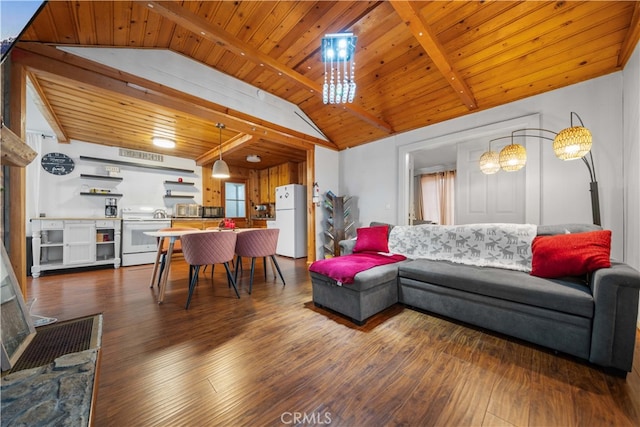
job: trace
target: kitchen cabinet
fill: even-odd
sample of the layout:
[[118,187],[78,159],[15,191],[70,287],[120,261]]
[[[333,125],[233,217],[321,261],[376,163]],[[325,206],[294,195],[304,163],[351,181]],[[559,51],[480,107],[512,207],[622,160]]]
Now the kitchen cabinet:
[[298,167],[296,163],[292,162],[287,162],[277,166],[278,174],[278,183],[275,187],[280,186],[292,184],[299,184],[298,179]]
[[272,193],[270,190],[269,181],[269,169],[263,169],[258,172],[259,184],[259,195],[260,203],[265,204],[271,203],[274,201],[271,199],[275,198],[275,192]]
[[275,203],[275,188],[279,186],[278,168],[276,167],[269,168],[269,188],[268,193],[269,203]]
[[267,219],[258,219],[252,218],[251,223],[251,227],[254,228],[267,228]]
[[42,271],[100,265],[114,264],[114,268],[119,268],[121,261],[120,257],[121,223],[120,219],[84,219],[62,218],[38,218],[32,220],[32,249],[33,257],[32,276],[35,278],[39,277]]
[[275,203],[275,189],[280,186],[299,183],[298,180],[298,165],[293,162],[287,162],[280,165],[265,169],[259,171],[259,196],[261,204],[266,204]]
[[63,231],[63,264],[67,265],[86,264],[92,263],[95,259],[96,249],[95,222],[89,221],[65,221]]

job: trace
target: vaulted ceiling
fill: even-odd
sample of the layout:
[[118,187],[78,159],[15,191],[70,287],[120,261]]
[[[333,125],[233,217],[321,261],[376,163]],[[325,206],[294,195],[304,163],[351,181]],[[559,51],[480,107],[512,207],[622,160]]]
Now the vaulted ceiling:
[[[391,1],[49,1],[24,34],[11,59],[27,67],[34,91],[40,95],[42,110],[61,141],[73,139],[146,151],[157,151],[197,160],[199,164],[209,164],[218,156],[216,122],[225,123],[223,155],[230,164],[247,167],[246,154],[259,154],[263,159],[256,169],[287,161],[305,161],[305,151],[317,144],[340,150],[580,82],[622,69],[640,38],[640,1],[458,1],[412,2]],[[61,45],[169,49],[297,105],[328,138],[328,142],[169,88],[63,52],[53,47]],[[347,31],[358,36],[355,56],[357,91],[353,104],[323,105],[321,90],[325,70],[320,58],[320,40],[325,34]],[[173,151],[153,149],[149,142],[157,127],[173,128],[178,145]],[[132,87],[137,85],[148,89],[143,92]]]

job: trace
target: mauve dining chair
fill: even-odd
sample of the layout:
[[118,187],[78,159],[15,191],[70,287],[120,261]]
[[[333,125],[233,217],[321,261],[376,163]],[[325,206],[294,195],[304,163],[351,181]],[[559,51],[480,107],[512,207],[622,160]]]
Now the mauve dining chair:
[[[165,238],[161,250],[161,258],[159,270],[158,281],[158,287],[160,284],[162,274],[166,264],[166,258],[168,251],[169,243],[170,243],[168,238]],[[168,228],[162,228],[157,231],[170,231],[193,230],[197,230],[197,228],[191,227],[172,227]],[[174,242],[174,245],[172,254],[174,255],[182,253],[181,241],[179,239]]]
[[256,257],[263,257],[263,262],[265,281],[267,277],[266,268],[266,257],[270,257],[284,285],[286,285],[279,266],[275,257],[279,231],[276,227],[271,229],[257,229],[238,232],[238,234],[235,250],[237,256],[235,267],[235,277],[237,281],[238,270],[242,268],[242,257],[252,257],[250,279],[249,294],[251,294],[253,281]]
[[[205,230],[212,230],[230,232],[234,232],[234,230],[228,229],[221,229],[220,227],[216,226],[214,227],[206,227]],[[213,278],[215,264],[214,266],[213,264],[211,267],[211,275]],[[231,266],[234,267],[234,261],[232,259],[231,263]],[[203,270],[203,272],[207,272],[206,271],[207,266],[205,266]]]
[[238,298],[240,297],[235,281],[229,267],[229,262],[233,260],[235,251],[236,241],[236,233],[231,233],[205,231],[198,233],[190,233],[181,237],[182,243],[182,250],[185,260],[189,265],[194,267],[194,271],[189,284],[189,291],[185,309],[189,308],[190,302],[197,283],[199,271],[202,266],[218,264],[223,264],[226,270],[228,282],[232,285]]

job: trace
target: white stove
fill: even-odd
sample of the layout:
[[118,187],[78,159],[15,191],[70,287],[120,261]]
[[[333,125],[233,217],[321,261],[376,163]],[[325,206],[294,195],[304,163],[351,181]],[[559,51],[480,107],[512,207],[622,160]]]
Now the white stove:
[[167,228],[171,227],[171,219],[167,217],[163,218],[156,218],[159,216],[166,215],[165,209],[161,207],[145,206],[134,206],[121,209],[122,224],[122,265],[127,266],[154,263],[157,251],[157,239],[143,233],[150,231],[156,231],[163,228]]

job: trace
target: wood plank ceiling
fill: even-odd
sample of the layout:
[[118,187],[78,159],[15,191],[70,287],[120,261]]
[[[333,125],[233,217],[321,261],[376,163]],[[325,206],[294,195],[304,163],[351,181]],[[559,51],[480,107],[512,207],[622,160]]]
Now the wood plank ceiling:
[[[60,140],[73,139],[146,151],[159,151],[148,144],[155,128],[175,132],[178,147],[160,152],[195,159],[201,164],[210,164],[218,155],[218,121],[225,123],[223,157],[232,165],[248,167],[245,156],[258,153],[264,161],[252,167],[262,168],[287,161],[304,162],[306,150],[318,144],[341,150],[513,101],[614,72],[623,68],[640,37],[640,1],[456,1],[412,2],[394,1],[91,1],[50,1],[25,33],[11,60],[27,65],[34,88],[42,97],[42,105]],[[60,45],[169,49],[298,105],[329,139],[328,143],[219,105],[163,87],[53,49]],[[355,57],[357,90],[353,105],[323,105],[321,93],[324,71],[319,52],[320,40],[326,33],[353,32],[358,38]],[[129,81],[149,89],[145,93],[125,85]]]

